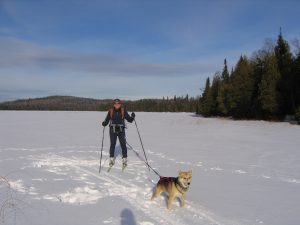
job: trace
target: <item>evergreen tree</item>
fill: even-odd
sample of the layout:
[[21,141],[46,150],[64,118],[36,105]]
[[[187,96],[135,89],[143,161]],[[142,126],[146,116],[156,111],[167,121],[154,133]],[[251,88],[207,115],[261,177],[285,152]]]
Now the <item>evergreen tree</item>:
[[229,88],[230,76],[228,71],[227,62],[225,58],[224,62],[224,66],[223,71],[221,77],[222,77],[222,81],[220,82],[217,99],[216,98],[217,104],[217,110],[220,116],[226,116],[228,113],[228,92]]
[[292,70],[293,59],[288,42],[283,38],[281,30],[280,29],[280,33],[278,36],[277,43],[275,47],[275,53],[277,61],[278,68],[280,72],[281,78],[280,82],[278,87],[280,92],[280,109],[282,116],[286,115],[287,114],[293,114],[295,110],[295,98],[294,94],[295,90],[293,90],[293,79]]
[[261,83],[260,83],[259,87],[259,95],[258,99],[261,105],[264,120],[265,119],[270,119],[275,117],[273,116],[278,116],[279,103],[278,100],[279,95],[277,87],[280,80],[280,74],[276,61],[276,57],[273,55],[265,56]]
[[206,83],[204,91],[200,101],[200,113],[204,116],[209,116],[211,115],[213,102],[211,91],[210,82],[209,76],[206,81]]
[[229,74],[227,65],[227,61],[225,58],[224,63],[224,67],[222,73],[222,80],[227,83],[229,80]]
[[280,33],[279,33],[277,41],[277,45],[275,47],[275,53],[277,61],[279,71],[283,74],[289,72],[290,70],[289,66],[290,67],[292,63],[292,54],[290,50],[290,47],[288,43],[283,37],[281,30],[280,28]]
[[299,109],[300,105],[300,51],[295,59],[294,64],[294,68],[293,72],[295,83],[294,81],[295,88],[294,86],[295,94],[294,92],[295,96],[295,102],[298,109]]
[[216,73],[213,79],[212,85],[211,88],[211,94],[212,98],[211,111],[212,115],[216,116],[220,115],[219,110],[219,104],[218,100],[220,92],[221,82],[221,75],[218,73]]
[[260,55],[256,55],[252,62],[253,64],[253,77],[254,87],[252,95],[253,113],[253,117],[256,118],[262,119],[263,115],[262,116],[261,103],[259,100],[260,91],[259,88],[261,83],[263,72],[264,62],[263,64],[264,58],[264,56],[262,56],[259,54]]
[[253,78],[253,69],[250,64],[248,58],[241,56],[233,73],[231,77],[231,84],[229,87],[228,100],[229,110],[231,115],[236,118],[246,118],[250,117],[253,110],[252,105],[252,97],[254,81]]

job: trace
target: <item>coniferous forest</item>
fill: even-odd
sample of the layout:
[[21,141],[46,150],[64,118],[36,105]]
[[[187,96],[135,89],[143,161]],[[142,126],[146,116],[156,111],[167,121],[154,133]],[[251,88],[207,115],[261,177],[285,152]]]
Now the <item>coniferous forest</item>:
[[[0,110],[34,110],[67,111],[105,111],[111,108],[113,103],[113,99],[105,99],[101,100],[88,98],[84,98],[69,96],[48,96],[50,97],[17,100],[9,102],[0,103]],[[132,111],[159,112],[195,112],[199,101],[199,98],[190,97],[187,95],[182,97],[174,96],[173,98],[151,99],[145,99],[130,101],[132,100],[123,100],[123,106]]]
[[197,110],[197,114],[201,114],[204,116],[216,116],[231,117],[237,119],[253,119],[276,120],[283,120],[286,116],[295,117],[300,122],[300,51],[298,46],[295,54],[292,53],[290,45],[284,38],[280,30],[276,43],[266,42],[264,46],[250,57],[242,55],[233,69],[229,72],[226,59],[224,61],[224,66],[222,72],[218,72],[214,75],[213,79],[207,78],[203,93],[199,100],[199,104]]

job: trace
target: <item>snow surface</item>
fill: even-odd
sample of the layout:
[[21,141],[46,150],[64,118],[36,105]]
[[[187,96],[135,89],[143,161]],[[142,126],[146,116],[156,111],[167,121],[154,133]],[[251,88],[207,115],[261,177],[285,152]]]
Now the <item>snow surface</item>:
[[[95,225],[99,224],[142,225],[166,224],[183,225],[206,225],[210,224],[221,225],[296,225],[300,224],[300,127],[286,123],[275,123],[260,121],[237,121],[201,118],[189,113],[137,113],[137,122],[144,144],[150,164],[163,176],[176,176],[179,170],[193,170],[193,179],[187,197],[187,207],[180,208],[180,201],[175,200],[172,211],[166,210],[166,196],[161,196],[152,202],[149,200],[158,177],[147,169],[131,150],[129,150],[128,168],[122,174],[121,165],[120,146],[116,150],[118,155],[115,167],[107,174],[109,139],[107,128],[105,132],[103,167],[101,174],[98,173],[102,131],[101,123],[107,112],[36,112],[0,111],[0,176],[5,176],[10,183],[0,182],[0,204],[10,197],[16,199],[15,203],[4,211],[0,209],[0,224],[44,225]],[[127,126],[127,140],[139,153],[143,155],[134,123]]]

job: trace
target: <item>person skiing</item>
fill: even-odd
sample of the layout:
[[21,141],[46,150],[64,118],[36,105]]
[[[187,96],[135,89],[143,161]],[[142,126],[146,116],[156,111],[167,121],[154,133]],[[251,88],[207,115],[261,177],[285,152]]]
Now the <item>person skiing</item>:
[[114,103],[113,107],[109,110],[105,119],[102,123],[104,127],[108,125],[109,123],[110,131],[109,129],[110,137],[110,158],[109,165],[110,169],[114,164],[115,163],[115,159],[114,155],[117,138],[118,138],[122,149],[122,168],[124,169],[127,165],[127,149],[126,145],[125,124],[125,118],[128,122],[132,123],[134,121],[135,117],[135,113],[133,112],[129,115],[126,109],[122,107],[122,104],[120,99],[114,99]]

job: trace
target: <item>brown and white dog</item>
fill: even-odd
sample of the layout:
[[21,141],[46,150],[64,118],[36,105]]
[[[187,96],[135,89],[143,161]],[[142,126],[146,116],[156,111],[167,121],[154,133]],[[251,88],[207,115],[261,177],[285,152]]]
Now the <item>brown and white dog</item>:
[[179,171],[178,176],[179,177],[160,177],[160,179],[157,184],[155,190],[151,199],[152,200],[156,197],[158,197],[163,192],[164,192],[169,196],[168,203],[168,209],[171,209],[173,201],[174,201],[175,197],[181,197],[181,207],[185,207],[185,202],[186,194],[189,188],[191,182],[192,176],[192,171],[189,171],[185,172]]

